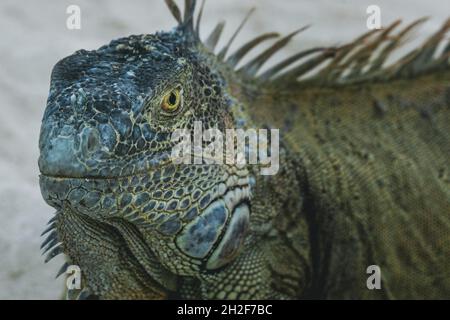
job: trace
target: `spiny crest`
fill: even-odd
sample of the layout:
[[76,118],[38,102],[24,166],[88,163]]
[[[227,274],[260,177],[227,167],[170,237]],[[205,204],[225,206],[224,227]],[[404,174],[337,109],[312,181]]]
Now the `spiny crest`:
[[40,248],[43,252],[42,254],[49,252],[45,259],[45,263],[46,263],[55,257],[63,252],[61,245],[62,242],[59,240],[58,235],[56,229],[56,224],[57,214],[51,219],[50,219],[48,223],[48,228],[40,235],[43,236],[48,234],[46,238],[41,245]]
[[[446,69],[450,67],[450,42],[446,45],[441,52],[438,48],[446,41],[445,37],[450,27],[450,18],[446,21],[440,30],[426,40],[423,45],[408,53],[391,65],[386,66],[386,62],[395,49],[399,48],[405,41],[407,36],[418,26],[428,19],[423,18],[413,22],[394,34],[400,24],[400,19],[385,28],[369,31],[348,44],[335,47],[324,47],[312,48],[299,52],[277,64],[262,73],[258,74],[264,64],[276,53],[286,46],[293,37],[309,27],[301,28],[284,37],[280,38],[279,34],[274,32],[262,34],[244,44],[233,53],[227,56],[230,47],[255,9],[251,9],[226,44],[216,55],[219,60],[235,69],[247,54],[262,43],[270,39],[279,38],[276,42],[262,52],[253,59],[235,71],[238,75],[259,81],[283,84],[297,82],[327,86],[331,86],[369,81],[387,81],[392,79],[410,77],[437,70]],[[173,0],[166,0],[167,5],[183,31],[191,35],[200,42],[200,26],[205,0],[203,0],[194,26],[196,0],[185,0],[185,9],[183,17],[179,8]],[[220,21],[203,43],[208,48],[214,52],[219,41],[225,25],[225,21]]]

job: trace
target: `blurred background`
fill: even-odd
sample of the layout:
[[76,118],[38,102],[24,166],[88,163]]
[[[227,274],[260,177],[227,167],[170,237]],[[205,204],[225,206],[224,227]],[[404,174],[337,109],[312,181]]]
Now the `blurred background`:
[[[0,245],[0,299],[59,299],[64,285],[63,276],[56,281],[54,276],[63,262],[61,255],[45,265],[39,249],[41,241],[40,235],[49,219],[53,216],[53,209],[45,204],[41,198],[38,181],[38,141],[40,124],[47,98],[50,74],[53,66],[57,61],[79,49],[93,50],[115,38],[136,34],[152,33],[158,30],[168,30],[175,26],[175,22],[166,7],[163,0],[132,0],[128,1],[110,0],[85,1],[77,0],[1,0],[0,5]],[[257,7],[256,11],[236,41],[234,48],[255,35],[269,31],[278,31],[284,34],[304,25],[311,24],[311,28],[297,36],[272,63],[298,50],[319,45],[333,45],[346,42],[366,31],[367,7],[374,4],[381,8],[381,22],[383,27],[400,17],[406,24],[419,17],[430,16],[430,20],[419,29],[404,50],[423,41],[424,37],[436,31],[450,14],[450,0],[411,1],[391,0],[228,0],[208,0],[203,17],[202,33],[205,37],[220,19],[228,21],[222,43],[227,40],[246,13],[252,7]],[[81,30],[69,30],[66,26],[68,5],[78,5],[81,10]]]

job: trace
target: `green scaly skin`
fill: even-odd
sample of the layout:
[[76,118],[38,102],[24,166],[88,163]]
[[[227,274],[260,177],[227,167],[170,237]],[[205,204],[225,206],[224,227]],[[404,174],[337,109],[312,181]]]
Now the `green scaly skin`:
[[[399,23],[377,32],[371,32],[345,46],[307,51],[301,56],[315,55],[289,71],[285,71],[299,56],[260,75],[255,74],[266,59],[288,42],[289,36],[239,70],[233,68],[247,52],[242,49],[233,55],[213,54],[220,32],[215,32],[205,44],[201,42],[193,25],[195,2],[187,0],[183,19],[173,1],[166,1],[180,24],[173,32],[120,38],[95,51],[80,51],[60,61],[53,70],[49,98],[41,129],[40,146],[41,189],[44,199],[58,211],[46,231],[49,235],[43,246],[49,253],[48,260],[61,252],[82,270],[82,290],[69,290],[68,298],[135,299],[198,298],[253,299],[342,298],[349,299],[450,298],[450,78],[447,47],[439,58],[431,57],[450,26],[449,22],[422,47],[390,67],[381,68],[385,59],[417,21],[393,37],[388,35]],[[169,138],[174,129],[192,129],[195,121],[202,121],[203,129],[260,128],[280,128],[280,168],[276,176],[259,175],[259,167],[204,163],[195,165],[171,163],[169,155],[175,143]],[[382,290],[368,290],[366,267],[375,264],[382,269]],[[161,103],[174,89],[181,93],[182,101],[174,112],[165,111]],[[331,61],[329,65],[307,80],[299,80],[300,76],[320,65],[324,61]],[[368,59],[382,43],[389,45],[374,61]],[[251,49],[261,41],[247,44]]]

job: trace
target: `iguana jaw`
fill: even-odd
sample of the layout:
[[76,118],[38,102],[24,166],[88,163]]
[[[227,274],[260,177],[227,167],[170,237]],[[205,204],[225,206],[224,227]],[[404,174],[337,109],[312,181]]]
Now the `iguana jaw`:
[[40,175],[40,183],[43,196],[49,205],[60,210],[66,206],[78,214],[87,216],[100,222],[109,224],[113,219],[133,224],[139,231],[162,265],[174,274],[186,276],[194,276],[206,270],[214,270],[222,267],[233,260],[239,253],[249,229],[251,180],[246,168],[237,168],[233,166],[205,165],[176,165],[161,167],[156,170],[139,175],[114,178],[65,178]]

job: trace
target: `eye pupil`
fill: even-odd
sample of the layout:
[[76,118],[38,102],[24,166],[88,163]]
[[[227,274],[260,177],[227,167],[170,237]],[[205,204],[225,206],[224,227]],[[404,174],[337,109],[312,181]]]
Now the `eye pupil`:
[[169,97],[168,101],[171,106],[172,104],[172,106],[176,104],[177,100],[177,98],[176,94],[172,92]]
[[177,111],[182,101],[181,92],[179,89],[174,89],[166,94],[162,100],[161,103],[161,107],[164,111],[168,112],[172,112]]

